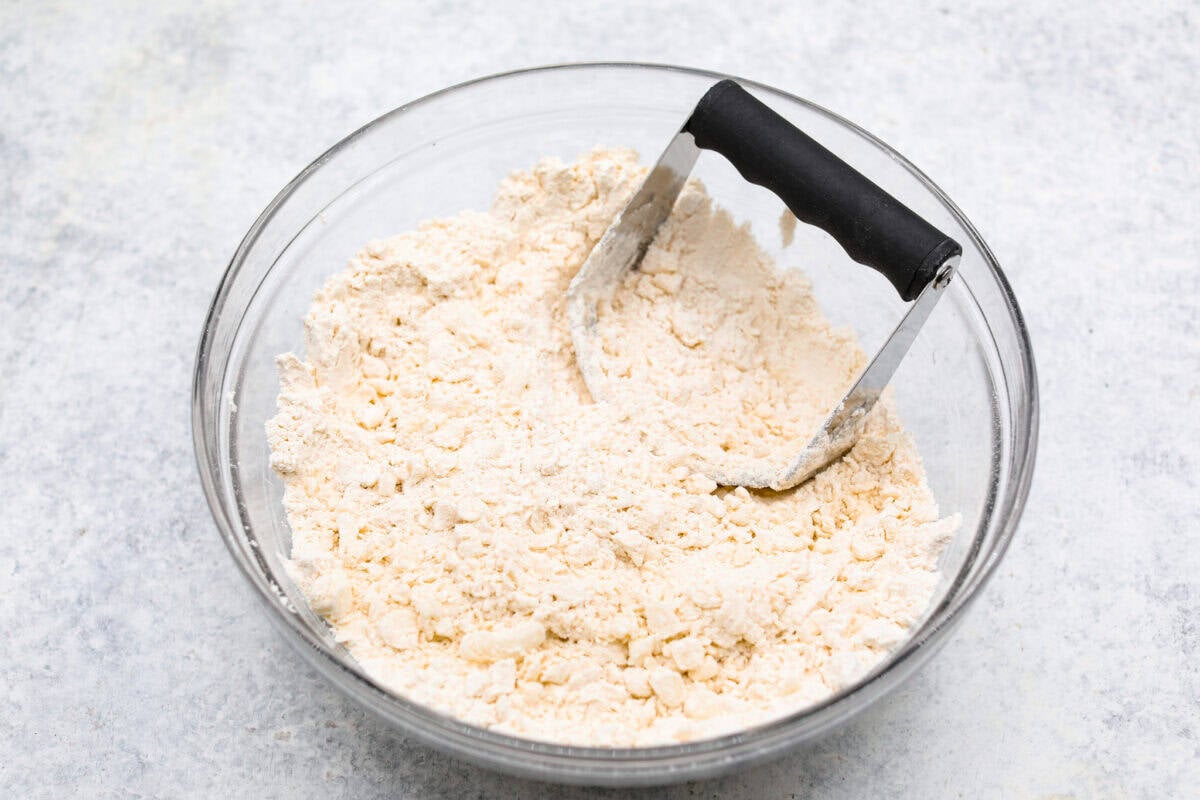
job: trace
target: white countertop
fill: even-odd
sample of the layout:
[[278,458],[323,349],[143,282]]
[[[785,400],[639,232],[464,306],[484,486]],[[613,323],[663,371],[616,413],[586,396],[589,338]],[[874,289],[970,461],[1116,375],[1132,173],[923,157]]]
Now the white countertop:
[[[198,486],[189,428],[189,386],[195,345],[210,297],[240,237],[277,190],[324,148],[379,113],[449,83],[515,67],[574,60],[641,60],[705,66],[782,86],[849,117],[897,147],[942,185],[977,225],[1007,271],[1028,320],[1041,375],[1042,433],[1037,473],[1024,520],[998,574],[948,646],[910,683],[819,746],[749,772],[658,793],[665,797],[1183,797],[1200,785],[1200,52],[1200,12],[1188,1],[1099,4],[1072,0],[1051,16],[1028,4],[727,2],[702,12],[689,3],[536,4],[433,2],[368,12],[366,4],[219,3],[200,8],[110,1],[65,9],[34,3],[0,9],[0,194],[0,489],[5,519],[0,544],[0,674],[0,787],[5,797],[535,797],[547,788],[483,772],[396,737],[324,683],[276,633],[221,543]],[[565,789],[557,797],[598,797],[591,789]]]

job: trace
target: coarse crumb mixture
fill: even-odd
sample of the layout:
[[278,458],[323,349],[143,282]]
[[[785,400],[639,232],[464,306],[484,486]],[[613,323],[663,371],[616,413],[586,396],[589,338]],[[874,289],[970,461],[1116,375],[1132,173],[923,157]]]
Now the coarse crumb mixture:
[[830,328],[799,271],[779,271],[753,240],[692,181],[637,272],[630,273],[601,318],[605,371],[619,390],[613,403],[593,403],[578,373],[564,312],[566,285],[645,172],[631,151],[598,149],[569,165],[550,158],[505,180],[489,213],[467,212],[367,246],[319,292],[306,320],[305,357],[281,355],[279,411],[267,428],[293,534],[291,575],[367,673],[403,696],[478,725],[542,740],[587,745],[640,746],[706,738],[784,715],[829,695],[874,667],[925,611],[938,579],[935,561],[958,521],[940,518],[914,446],[885,402],[878,406],[855,449],[811,481],[784,494],[717,487],[702,469],[709,458],[792,453],[865,362],[851,333]]

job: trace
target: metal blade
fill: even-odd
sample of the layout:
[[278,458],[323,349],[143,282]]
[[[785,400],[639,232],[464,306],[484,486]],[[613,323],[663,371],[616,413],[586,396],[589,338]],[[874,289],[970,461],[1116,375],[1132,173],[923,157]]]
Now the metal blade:
[[605,389],[598,362],[599,344],[596,340],[597,305],[611,296],[625,273],[638,266],[662,224],[668,217],[699,155],[692,133],[681,131],[672,140],[639,188],[596,245],[570,284],[567,293],[568,320],[578,363],[585,382],[594,400],[601,403],[605,398]]
[[957,256],[947,260],[934,279],[922,290],[898,325],[843,399],[805,448],[787,468],[773,473],[768,470],[758,473],[751,471],[710,476],[719,483],[780,490],[798,485],[849,451],[860,435],[867,416],[890,381],[953,276],[960,260]]

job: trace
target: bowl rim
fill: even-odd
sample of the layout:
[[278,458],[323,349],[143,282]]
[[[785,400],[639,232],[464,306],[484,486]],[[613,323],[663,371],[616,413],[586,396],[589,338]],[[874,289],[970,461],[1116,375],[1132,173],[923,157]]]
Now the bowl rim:
[[[964,213],[926,174],[881,139],[851,121],[815,103],[760,82],[706,69],[654,62],[590,61],[549,64],[498,72],[453,84],[391,109],[353,131],[319,155],[277,193],[244,235],[220,280],[208,310],[196,352],[191,396],[193,447],[206,501],[233,560],[265,606],[271,609],[270,617],[315,667],[333,667],[366,689],[401,707],[415,719],[398,720],[337,681],[333,682],[366,708],[399,725],[425,743],[488,766],[542,779],[602,778],[601,772],[628,767],[630,761],[642,762],[641,769],[660,772],[670,768],[672,781],[721,772],[770,757],[796,742],[783,735],[799,723],[828,710],[868,688],[939,639],[941,633],[958,622],[994,574],[1013,537],[1028,498],[1036,457],[1040,414],[1037,375],[1028,329],[1011,285],[992,252]],[[266,571],[258,572],[240,540],[241,523],[228,515],[223,491],[209,467],[220,462],[220,441],[211,449],[205,433],[220,420],[206,411],[204,379],[213,354],[216,325],[246,256],[277,211],[300,186],[334,156],[381,123],[448,94],[485,83],[546,72],[594,69],[641,70],[675,72],[716,80],[731,78],[746,86],[807,108],[867,141],[906,170],[951,213],[977,247],[1000,292],[1014,330],[1028,414],[1022,457],[1013,464],[1005,507],[990,502],[979,530],[986,530],[997,511],[1005,511],[989,555],[970,576],[971,586],[931,610],[921,627],[863,677],[826,698],[780,718],[717,737],[684,743],[646,747],[604,747],[555,744],[485,729],[427,707],[387,689],[352,664],[348,664],[303,626],[295,614],[283,613],[288,600]],[[749,751],[747,759],[728,764],[716,763],[715,756],[752,747],[757,743],[768,745]],[[548,758],[555,763],[525,764],[505,759],[504,754]],[[693,764],[669,768],[668,762],[684,757],[705,758]],[[428,731],[415,724],[420,719],[442,730]],[[846,720],[879,698],[849,710]],[[465,745],[489,747],[493,752],[468,751]],[[229,389],[222,374],[222,393]],[[880,696],[899,684],[895,680]]]

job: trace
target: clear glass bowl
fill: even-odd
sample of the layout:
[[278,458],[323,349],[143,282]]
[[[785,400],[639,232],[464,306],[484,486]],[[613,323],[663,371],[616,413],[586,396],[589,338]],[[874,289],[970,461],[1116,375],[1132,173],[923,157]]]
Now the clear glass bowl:
[[[1014,532],[1031,480],[1037,428],[1037,388],[1027,331],[1009,285],[991,253],[966,218],[932,182],[888,146],[853,124],[813,104],[763,85],[742,81],[768,104],[964,245],[958,276],[893,382],[901,417],[915,436],[943,513],[961,513],[963,526],[942,559],[944,578],[923,621],[904,644],[861,681],[807,710],[737,734],[675,746],[631,749],[568,747],[527,740],[474,727],[391,694],[362,672],[314,613],[283,570],[291,535],[281,505],[281,485],[270,469],[264,422],[273,414],[278,385],[273,359],[279,353],[302,350],[302,321],[316,289],[367,241],[409,229],[422,219],[487,208],[501,177],[551,154],[567,160],[596,145],[632,146],[653,161],[705,90],[723,75],[674,67],[622,64],[592,64],[541,68],[493,76],[441,91],[390,112],[337,143],[284,188],[250,228],[224,276],[205,323],[194,374],[193,433],[202,482],[216,522],[234,559],[284,634],[330,681],[395,727],[441,750],[491,768],[538,779],[616,785],[655,784],[709,776],[754,764],[827,732],[895,687],[934,652],[991,575]],[[828,237],[800,225],[795,246],[785,249],[779,224],[780,204],[769,192],[745,183],[719,157],[708,155],[697,171],[718,200],[752,225],[761,242],[783,264],[800,264],[813,278],[819,297],[835,320],[858,328],[869,351],[901,314],[900,304],[881,277],[850,262]]]

